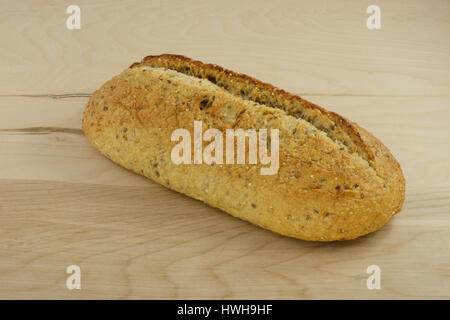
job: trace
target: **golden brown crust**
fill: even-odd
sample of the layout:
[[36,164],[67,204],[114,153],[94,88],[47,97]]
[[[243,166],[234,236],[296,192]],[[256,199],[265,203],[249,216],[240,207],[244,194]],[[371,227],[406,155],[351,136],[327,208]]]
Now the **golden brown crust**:
[[[334,123],[345,128],[345,129],[356,141],[361,150],[350,150],[353,151],[360,151],[363,158],[369,161],[374,159],[372,151],[362,139],[357,126],[350,121],[336,113],[328,111],[321,107],[298,96],[276,87],[270,84],[261,81],[244,74],[238,73],[213,64],[206,64],[200,61],[191,59],[182,55],[164,54],[159,55],[149,56],[144,57],[140,63],[134,63],[129,67],[132,68],[147,65],[163,67],[180,71],[179,69],[194,66],[201,70],[208,70],[217,75],[222,74],[231,80],[231,82],[238,80],[251,83],[251,85],[266,89],[273,95],[281,97],[285,100],[300,104],[304,108],[318,111],[322,117],[332,119]],[[199,74],[194,75],[199,77]]]
[[[382,143],[359,126],[298,97],[252,78],[181,56],[163,55],[144,58],[143,62],[135,64],[97,90],[88,102],[83,119],[83,130],[92,144],[113,161],[170,188],[219,208],[235,216],[281,234],[306,240],[327,241],[352,239],[379,229],[401,208],[404,198],[404,179],[399,165]],[[170,152],[175,143],[170,141],[170,135],[176,128],[187,128],[191,133],[193,120],[201,120],[206,126],[220,129],[233,128],[262,128],[267,127],[280,129],[280,166],[278,174],[265,177],[257,173],[259,166],[226,165],[174,165],[170,158]],[[222,85],[232,87],[225,90],[201,77],[196,78],[174,70],[187,66],[192,67],[189,72],[216,76],[216,83],[226,75],[229,82]],[[284,109],[249,101],[266,98],[258,86],[262,86],[273,93],[273,100],[266,101],[296,101]],[[293,117],[302,107],[318,111],[313,117]],[[215,96],[214,103],[205,111],[200,108],[202,97]],[[232,93],[242,88],[252,90],[248,100]],[[340,127],[328,134],[327,127],[330,123]],[[359,140],[353,144],[355,137]]]
[[[303,107],[319,111],[324,118],[331,118],[334,122],[343,127],[350,135],[356,139],[363,154],[360,154],[377,172],[382,177],[386,180],[386,186],[400,198],[402,204],[404,199],[404,189],[405,181],[400,166],[388,149],[378,139],[355,123],[350,121],[336,113],[323,108],[298,96],[277,88],[272,85],[253,78],[247,75],[234,72],[213,64],[207,64],[181,55],[165,54],[159,55],[152,55],[144,57],[141,62],[132,64],[130,68],[146,65],[162,66],[177,69],[193,65],[203,70],[210,70],[215,74],[223,74],[235,81],[239,79],[250,82],[256,86],[264,87],[275,95],[283,97],[286,100],[298,102]],[[394,210],[395,213],[401,211],[401,205]],[[359,151],[354,149],[349,152]]]

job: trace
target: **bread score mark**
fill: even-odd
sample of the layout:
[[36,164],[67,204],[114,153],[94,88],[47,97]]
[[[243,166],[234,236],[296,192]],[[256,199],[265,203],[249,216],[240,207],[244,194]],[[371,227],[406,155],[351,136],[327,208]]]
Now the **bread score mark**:
[[232,94],[245,100],[249,100],[268,107],[285,111],[287,115],[293,116],[294,118],[301,119],[309,123],[318,130],[326,134],[329,138],[342,147],[348,150],[349,153],[355,153],[363,159],[368,162],[369,166],[373,166],[374,154],[370,147],[362,138],[357,126],[352,122],[333,112],[328,111],[298,96],[246,75],[229,70],[213,64],[205,64],[199,61],[180,55],[166,54],[144,57],[141,62],[132,64],[130,68],[146,66],[156,68],[166,68],[172,70],[201,79],[206,79]]
[[[253,129],[226,129],[225,132],[215,128],[209,128],[203,133],[203,121],[194,121],[193,132],[194,138],[192,142],[190,131],[184,128],[180,128],[173,131],[171,135],[171,141],[175,141],[180,142],[172,148],[171,155],[172,162],[177,165],[184,164],[200,164],[204,163],[209,165],[220,164],[225,164],[229,165],[238,164],[258,164],[258,160],[261,165],[270,165],[267,167],[260,167],[260,175],[273,175],[277,173],[279,169],[279,129],[270,129],[270,137],[266,129],[259,129],[258,132]],[[203,142],[210,142],[204,149]],[[268,150],[270,147],[270,155]]]

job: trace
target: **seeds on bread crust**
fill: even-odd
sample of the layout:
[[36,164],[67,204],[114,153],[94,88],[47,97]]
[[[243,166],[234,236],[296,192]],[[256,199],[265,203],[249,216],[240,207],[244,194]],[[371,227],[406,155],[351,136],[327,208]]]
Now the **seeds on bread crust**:
[[[146,57],[109,81],[92,95],[85,109],[83,120],[83,130],[91,143],[106,156],[120,165],[172,189],[205,202],[242,219],[284,235],[306,240],[325,241],[352,239],[379,229],[401,208],[404,198],[404,178],[399,165],[384,145],[364,129],[332,112],[327,111],[299,97],[244,75],[177,55],[163,55]],[[170,139],[173,130],[180,128],[192,129],[194,120],[202,121],[206,127],[224,130],[228,128],[280,129],[280,166],[277,175],[263,176],[258,174],[257,166],[241,165],[176,165],[171,161],[170,152],[174,144]]]

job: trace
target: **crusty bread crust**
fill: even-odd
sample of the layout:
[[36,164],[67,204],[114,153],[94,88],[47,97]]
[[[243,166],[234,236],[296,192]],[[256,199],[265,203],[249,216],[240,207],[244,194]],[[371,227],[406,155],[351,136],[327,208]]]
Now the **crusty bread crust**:
[[[146,57],[109,81],[93,94],[86,107],[83,120],[83,130],[92,144],[113,161],[170,188],[219,208],[235,216],[281,234],[305,240],[326,241],[352,239],[379,229],[396,213],[400,211],[404,200],[405,183],[399,164],[380,141],[356,124],[285,91],[247,76],[227,70],[215,65],[205,64],[182,56],[166,55]],[[260,165],[176,165],[171,161],[170,152],[175,143],[170,140],[171,133],[177,128],[184,128],[193,133],[193,120],[202,120],[205,128],[239,128],[246,129],[277,128],[280,133],[280,167],[277,175],[263,176],[259,174]],[[206,109],[201,105],[206,96],[211,101]]]
[[[346,136],[340,137],[346,148],[351,152],[357,152],[366,160],[373,160],[374,156],[372,151],[367,144],[363,141],[355,124],[336,113],[328,111],[298,96],[285,91],[267,83],[262,82],[247,75],[238,73],[225,69],[220,66],[211,64],[205,64],[199,61],[193,60],[181,55],[164,54],[155,56],[147,56],[139,63],[133,63],[130,68],[142,66],[164,67],[170,69],[200,78],[207,79],[231,92],[232,94],[240,96],[245,99],[251,100],[272,107],[283,109],[289,114],[297,118],[302,118],[316,126],[319,130],[326,131],[330,137],[330,131],[345,133]],[[242,89],[247,87],[246,94],[242,94]],[[248,89],[250,86],[250,93]]]

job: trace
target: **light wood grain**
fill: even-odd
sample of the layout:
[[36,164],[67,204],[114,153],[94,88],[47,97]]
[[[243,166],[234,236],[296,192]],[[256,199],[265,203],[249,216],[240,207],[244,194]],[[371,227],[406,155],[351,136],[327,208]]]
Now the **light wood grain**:
[[[385,299],[450,298],[450,47],[450,1],[376,1],[382,11],[382,30],[370,32],[365,26],[367,2],[354,0],[341,3],[330,1],[95,1],[76,1],[82,12],[82,29],[70,31],[65,26],[67,3],[59,1],[22,2],[1,2],[0,35],[3,44],[0,53],[0,278],[0,298],[240,298],[333,299],[350,298]],[[311,243],[282,237],[234,218],[221,211],[167,189],[115,165],[92,148],[80,130],[82,111],[90,93],[105,81],[145,55],[165,52],[179,53],[246,73],[291,91],[357,122],[381,139],[401,163],[407,182],[407,194],[403,211],[380,231],[357,240],[338,243]],[[78,264],[82,272],[82,290],[66,290],[66,266]],[[380,266],[382,273],[382,290],[368,290],[366,268],[373,264]]]

